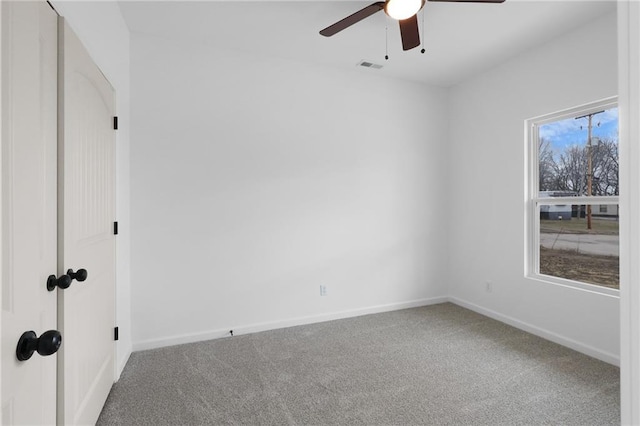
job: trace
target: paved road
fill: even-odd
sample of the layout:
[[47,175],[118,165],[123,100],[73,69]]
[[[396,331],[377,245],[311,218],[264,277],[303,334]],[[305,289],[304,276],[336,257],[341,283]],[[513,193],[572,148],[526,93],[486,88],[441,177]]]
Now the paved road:
[[563,249],[574,250],[580,253],[616,256],[619,256],[619,237],[615,235],[571,234],[547,233],[540,233],[540,244],[544,247],[554,249]]

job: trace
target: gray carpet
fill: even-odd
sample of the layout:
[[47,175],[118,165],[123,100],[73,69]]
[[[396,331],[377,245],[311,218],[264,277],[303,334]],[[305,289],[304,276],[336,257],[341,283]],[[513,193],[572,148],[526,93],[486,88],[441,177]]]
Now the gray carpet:
[[421,425],[619,425],[619,368],[607,364],[452,304],[438,305],[359,317],[134,353],[110,394],[97,425],[184,425],[217,424],[273,425]]

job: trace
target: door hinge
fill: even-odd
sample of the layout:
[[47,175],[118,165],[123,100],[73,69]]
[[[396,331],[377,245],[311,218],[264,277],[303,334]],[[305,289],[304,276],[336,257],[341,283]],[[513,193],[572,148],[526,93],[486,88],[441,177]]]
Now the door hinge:
[[114,330],[114,340],[117,341],[119,340],[119,327],[115,327]]
[[113,227],[113,233],[114,235],[118,235],[118,223],[119,222],[115,221]]
[[113,128],[114,130],[118,130],[118,118],[119,117],[115,116],[113,118]]

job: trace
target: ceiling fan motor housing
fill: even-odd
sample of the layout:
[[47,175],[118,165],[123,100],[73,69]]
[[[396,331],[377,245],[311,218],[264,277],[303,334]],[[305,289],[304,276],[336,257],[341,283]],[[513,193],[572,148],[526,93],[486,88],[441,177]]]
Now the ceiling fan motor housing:
[[392,18],[398,20],[404,20],[409,18],[417,14],[421,10],[425,3],[425,0],[386,0],[385,2],[384,9],[385,13]]

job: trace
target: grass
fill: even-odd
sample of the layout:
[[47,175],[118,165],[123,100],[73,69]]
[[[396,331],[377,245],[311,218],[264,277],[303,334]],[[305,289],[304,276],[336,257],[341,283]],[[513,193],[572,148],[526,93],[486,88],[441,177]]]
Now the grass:
[[579,253],[569,250],[550,249],[540,246],[540,273],[543,274],[597,285],[610,288],[619,289],[619,257],[607,256]]
[[545,233],[583,234],[615,235],[619,235],[619,221],[614,219],[602,218],[592,218],[592,230],[587,229],[587,218],[572,218],[569,220],[550,220],[540,219],[540,232]]

